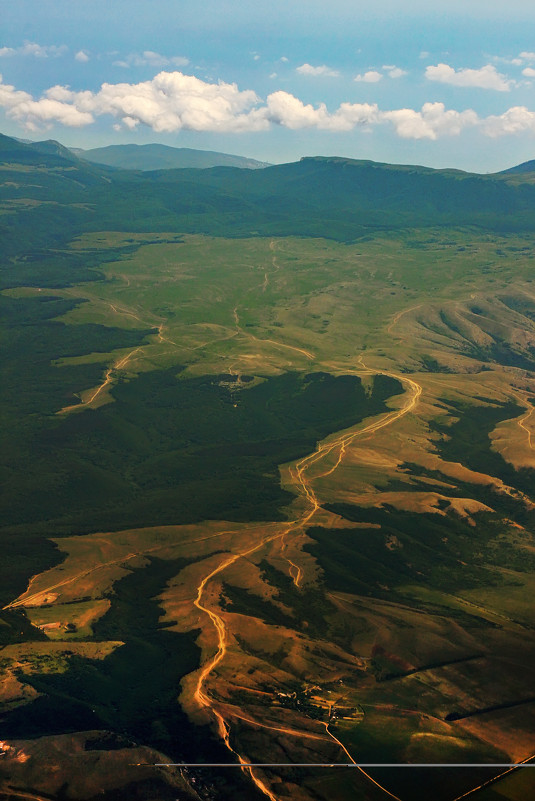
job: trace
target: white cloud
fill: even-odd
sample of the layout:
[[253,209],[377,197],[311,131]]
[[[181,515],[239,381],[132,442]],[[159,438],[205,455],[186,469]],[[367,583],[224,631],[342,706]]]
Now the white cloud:
[[337,111],[333,114],[334,127],[338,130],[351,130],[356,126],[369,128],[369,126],[381,122],[381,113],[378,108],[377,104],[351,104],[346,102],[341,104]]
[[266,109],[260,109],[259,113],[264,115],[269,122],[294,130],[304,128],[316,128],[321,130],[344,131],[353,129],[357,125],[364,125],[378,120],[378,109],[376,105],[342,103],[338,109],[332,114],[328,112],[324,102],[315,107],[311,104],[306,104],[291,94],[283,91],[278,91],[269,95],[267,99]]
[[526,67],[523,71],[522,69],[522,74],[526,77],[535,77],[535,70],[531,67]]
[[296,68],[296,72],[302,75],[318,76],[333,77],[339,77],[340,73],[336,70],[334,70],[326,65],[315,66],[305,63],[300,66]]
[[181,67],[189,65],[189,59],[182,56],[176,56],[168,57],[154,51],[147,50],[140,53],[131,53],[124,59],[114,61],[112,65],[126,68],[143,66],[160,67],[170,66]]
[[267,106],[264,113],[268,121],[292,129],[311,127],[322,127],[329,117],[325,104],[321,103],[317,109],[311,104],[306,104],[291,94],[284,91],[278,91],[269,95],[267,99]]
[[382,73],[374,70],[370,70],[363,74],[359,74],[353,79],[357,82],[375,83],[380,81],[383,77]]
[[396,79],[408,74],[406,71],[393,65],[383,65],[382,68],[387,73],[390,78]]
[[29,56],[37,58],[57,57],[63,55],[68,49],[65,45],[57,46],[56,45],[46,46],[40,45],[34,42],[25,41],[23,45],[17,48],[5,47],[0,48],[0,57],[8,57],[18,55]]
[[394,68],[389,69],[388,73],[389,77],[393,79],[397,79],[404,76],[408,74],[407,71],[397,67],[392,67]]
[[278,76],[276,72],[272,72],[269,76],[270,79],[274,79],[278,77]]
[[487,135],[494,138],[500,136],[521,133],[528,131],[535,134],[535,113],[522,106],[517,106],[509,109],[501,115],[497,116],[493,115],[486,118],[483,122],[483,132]]
[[509,91],[514,82],[506,79],[502,74],[497,72],[496,68],[492,65],[488,64],[479,69],[463,69],[457,70],[446,64],[440,63],[435,66],[427,66],[425,73],[425,77],[429,80],[451,85],[463,87],[472,87],[496,90],[497,91]]
[[286,56],[282,56],[280,59],[280,61],[284,62],[288,62],[289,60]]
[[323,102],[317,106],[304,103],[293,95],[283,91],[271,93],[263,105],[254,91],[248,90],[240,91],[235,84],[211,83],[177,72],[161,72],[152,80],[134,84],[125,83],[103,84],[98,92],[85,91],[76,92],[65,86],[53,86],[37,101],[30,95],[0,83],[0,105],[6,109],[6,113],[32,129],[41,123],[45,125],[55,121],[68,126],[90,125],[96,116],[109,115],[116,118],[118,124],[132,130],[142,123],[157,132],[170,132],[182,129],[228,132],[267,130],[273,123],[290,129],[313,128],[324,130],[350,130],[357,125],[368,125],[381,121],[377,105],[342,103],[334,113],[330,113]]
[[179,72],[161,72],[151,80],[135,84],[125,83],[111,84],[105,83],[98,92],[73,92],[67,87],[53,87],[45,93],[46,98],[70,104],[81,112],[96,116],[110,114],[131,130],[139,124],[147,125],[157,132],[172,132],[183,128],[199,131],[225,131],[258,130],[268,127],[268,123],[256,109],[259,99],[253,90],[240,91],[236,85],[224,83],[211,84]]
[[178,72],[161,72],[151,80],[137,84],[104,84],[99,92],[88,100],[89,108],[99,114],[108,113],[121,118],[128,127],[142,123],[159,132],[174,131],[184,128],[200,131],[224,131],[253,130],[267,126],[254,118],[254,109],[260,100],[253,90],[240,91],[236,84],[219,83],[215,84],[207,83],[193,76],[188,76]]
[[516,66],[522,66],[526,64],[533,63],[535,60],[535,53],[533,52],[523,51],[513,58],[500,56],[492,56],[491,60],[496,63],[503,63]]
[[58,122],[69,127],[79,127],[87,125],[94,121],[92,114],[78,109],[71,103],[66,103],[59,99],[54,98],[52,93],[36,101],[26,92],[17,90],[9,84],[4,84],[0,75],[0,106],[6,109],[7,116],[15,119],[24,124],[27,129],[32,130],[38,129],[40,125],[45,125]]
[[425,103],[420,112],[412,109],[403,109],[387,112],[383,112],[382,117],[393,124],[398,135],[403,138],[418,139],[428,139],[435,140],[440,137],[459,135],[464,128],[477,125],[478,117],[475,111],[471,110],[460,112],[453,110],[446,110],[443,103]]
[[443,103],[425,103],[421,109],[403,108],[382,110],[375,104],[342,102],[334,111],[329,111],[325,103],[311,105],[283,90],[272,92],[264,102],[251,90],[241,90],[234,84],[209,82],[178,72],[162,71],[150,80],[138,83],[103,84],[98,91],[73,91],[67,86],[52,86],[39,99],[0,80],[0,104],[7,116],[16,120],[30,130],[49,127],[55,123],[71,127],[91,125],[98,116],[112,116],[114,130],[131,129],[143,124],[157,132],[173,132],[182,130],[221,132],[264,131],[275,125],[294,130],[308,128],[326,131],[349,131],[358,127],[368,131],[379,125],[391,125],[400,138],[436,140],[446,136],[458,136],[466,128],[477,128],[482,134],[492,137],[529,132],[535,135],[535,112],[520,106],[510,108],[502,114],[481,119],[474,110],[447,109]]
[[90,58],[87,52],[83,50],[79,50],[75,55],[75,60],[82,63],[87,63],[90,59]]
[[18,52],[24,55],[29,55],[33,56],[37,58],[44,58],[48,57],[47,48],[36,43],[27,42],[23,47],[18,49]]
[[10,110],[16,107],[18,104],[30,101],[33,99],[28,93],[15,89],[15,87],[4,83],[0,75],[0,106],[1,106]]

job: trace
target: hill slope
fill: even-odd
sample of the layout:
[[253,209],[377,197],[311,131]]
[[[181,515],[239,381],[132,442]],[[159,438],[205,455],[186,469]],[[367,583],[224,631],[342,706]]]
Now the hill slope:
[[348,243],[373,234],[417,227],[472,226],[489,232],[535,231],[535,186],[528,181],[512,182],[501,177],[329,157],[315,157],[256,170],[227,167],[177,169],[146,172],[121,170],[95,164],[69,155],[55,142],[28,145],[1,135],[0,140],[0,160],[4,181],[0,194],[4,206],[3,227],[4,254],[41,247],[40,242],[66,242],[85,231],[108,230],[201,233],[225,237],[261,236],[319,236]]
[[535,172],[535,160],[530,160],[500,172],[499,174],[503,175],[514,174],[531,173]]
[[74,153],[82,158],[92,162],[125,169],[148,171],[153,170],[181,168],[208,168],[218,166],[226,166],[250,169],[258,169],[266,167],[267,163],[243,157],[216,152],[185,148],[178,148],[157,144],[138,145],[134,144],[115,145],[87,150],[73,149]]

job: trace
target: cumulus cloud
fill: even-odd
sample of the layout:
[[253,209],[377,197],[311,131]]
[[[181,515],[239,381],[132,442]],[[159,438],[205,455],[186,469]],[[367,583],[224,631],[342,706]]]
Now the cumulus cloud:
[[75,60],[82,63],[87,63],[90,59],[90,58],[87,52],[83,50],[79,50],[75,55]]
[[383,77],[382,73],[374,70],[370,70],[363,74],[359,74],[353,79],[357,82],[375,83],[380,81]]
[[387,74],[391,78],[395,79],[399,78],[408,74],[407,71],[393,65],[383,65],[382,68]]
[[17,55],[29,56],[39,58],[57,57],[63,55],[68,49],[65,45],[55,46],[57,45],[44,46],[34,42],[25,41],[23,45],[17,48],[5,47],[0,48],[0,57],[9,57]]
[[406,108],[382,113],[382,117],[393,124],[397,134],[402,138],[435,140],[440,137],[459,135],[464,128],[477,125],[479,120],[475,111],[471,110],[461,112],[446,109],[443,103],[425,103],[420,111]]
[[488,117],[483,121],[482,125],[484,133],[493,138],[501,136],[527,132],[535,133],[535,113],[522,106],[517,106],[509,109],[501,115],[493,115]]
[[97,116],[110,115],[118,121],[114,124],[133,129],[142,123],[157,132],[172,132],[182,129],[229,132],[266,130],[273,124],[291,129],[314,128],[325,130],[350,130],[358,125],[368,125],[381,121],[377,105],[343,103],[331,114],[324,103],[315,106],[303,103],[300,99],[285,91],[272,92],[263,103],[253,90],[239,90],[236,84],[209,83],[180,72],[161,72],[152,80],[134,84],[127,83],[103,84],[98,92],[84,91],[76,92],[65,86],[52,86],[38,101],[11,86],[0,83],[0,106],[4,107],[8,116],[15,118],[32,130],[40,124],[56,122],[71,126],[91,124]]
[[337,130],[350,130],[357,126],[369,129],[370,125],[381,123],[381,113],[378,108],[377,104],[366,104],[350,103],[344,102],[340,106],[332,116],[333,122],[334,123],[331,127]]
[[408,74],[407,71],[397,67],[392,67],[394,68],[389,69],[388,73],[389,77],[393,79],[397,79],[404,76]]
[[316,108],[311,104],[306,104],[291,94],[284,91],[278,91],[269,95],[264,113],[267,121],[292,129],[311,127],[323,127],[329,117],[326,106],[322,103]]
[[320,130],[343,131],[351,130],[357,125],[364,125],[378,120],[378,109],[376,105],[342,103],[334,113],[329,113],[324,102],[318,105],[306,104],[291,94],[284,91],[278,91],[268,95],[265,109],[259,109],[258,112],[266,121],[294,130],[305,128],[315,128]]
[[237,85],[222,82],[212,83],[176,71],[170,72],[162,71],[150,80],[137,83],[104,83],[98,91],[73,91],[70,87],[57,85],[49,88],[39,99],[0,80],[0,104],[7,116],[16,120],[30,130],[49,127],[55,123],[73,127],[91,125],[98,116],[112,116],[114,130],[125,128],[132,130],[143,124],[158,132],[175,132],[182,129],[217,132],[263,131],[273,126],[280,126],[291,130],[312,129],[331,131],[371,130],[377,126],[389,124],[400,138],[436,140],[446,136],[457,136],[466,128],[476,128],[486,135],[492,137],[528,132],[535,134],[535,112],[521,106],[510,108],[502,114],[481,119],[474,110],[447,109],[443,103],[425,103],[421,109],[404,108],[383,110],[373,103],[342,103],[331,112],[324,103],[314,105],[303,101],[290,93],[281,90],[270,93],[263,102],[253,90],[240,90]]
[[189,59],[182,56],[176,56],[168,57],[154,51],[147,50],[140,53],[131,53],[125,59],[113,61],[113,65],[125,68],[144,66],[159,67],[171,66],[180,67],[189,65]]
[[504,63],[516,66],[524,66],[525,64],[529,64],[535,62],[535,52],[523,51],[516,56],[512,58],[508,57],[498,56],[493,56],[492,59],[495,63]]
[[531,67],[527,67],[523,70],[522,71],[522,75],[529,78],[535,77],[535,70]]
[[331,77],[339,77],[339,72],[327,66],[328,65],[313,66],[307,63],[305,63],[300,66],[296,68],[296,72],[302,75],[318,76]]
[[497,91],[509,91],[514,82],[505,78],[505,76],[498,72],[493,65],[488,64],[479,69],[468,69],[468,68],[456,70],[447,64],[439,63],[438,65],[426,67],[425,77],[429,80],[451,85],[463,87],[472,87],[496,90]]
[[98,116],[108,114],[116,118],[127,128],[132,129],[141,123],[150,127],[157,132],[172,132],[183,128],[200,131],[226,131],[257,130],[267,127],[268,123],[255,111],[260,99],[253,90],[240,91],[236,85],[225,83],[211,84],[179,72],[161,72],[151,80],[135,84],[125,83],[112,84],[104,83],[98,92],[85,91],[73,92],[67,87],[57,86],[50,89],[44,94],[47,99],[71,105],[82,113]]
[[43,97],[37,101],[33,99],[31,95],[8,84],[4,84],[0,75],[0,106],[6,109],[7,116],[22,122],[28,130],[37,130],[42,124],[58,123],[71,127],[81,127],[91,123],[95,120],[91,113],[80,110],[70,103],[66,103],[52,95]]

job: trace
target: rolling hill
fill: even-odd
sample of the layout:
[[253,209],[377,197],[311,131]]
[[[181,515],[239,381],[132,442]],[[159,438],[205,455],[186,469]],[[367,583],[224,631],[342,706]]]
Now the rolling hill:
[[528,161],[507,169],[498,174],[504,175],[513,174],[531,173],[535,172],[535,160],[528,160]]
[[88,161],[124,169],[148,171],[153,170],[184,168],[199,168],[204,169],[219,166],[225,166],[249,169],[260,169],[270,165],[266,163],[244,157],[216,152],[185,148],[178,148],[157,144],[148,144],[142,145],[128,144],[126,145],[115,145],[87,150],[73,149],[73,153]]
[[[251,170],[227,166],[158,170],[146,172],[115,169],[81,160],[55,142],[28,145],[6,137],[0,137],[0,160],[4,162],[2,200],[9,204],[25,198],[34,202],[32,216],[37,219],[45,210],[35,208],[35,202],[69,203],[69,214],[79,217],[82,230],[119,225],[130,230],[176,230],[227,236],[272,235],[322,236],[341,241],[353,241],[375,232],[417,227],[468,225],[491,231],[535,230],[535,188],[529,182],[514,184],[498,176],[479,175],[452,170],[437,170],[416,166],[402,166],[332,157],[309,157],[297,162]],[[30,167],[39,170],[39,181],[34,180]]]

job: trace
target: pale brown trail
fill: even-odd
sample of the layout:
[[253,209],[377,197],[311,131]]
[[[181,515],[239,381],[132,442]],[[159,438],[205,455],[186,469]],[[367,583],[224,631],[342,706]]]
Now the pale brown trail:
[[522,402],[527,406],[528,410],[525,416],[524,416],[518,421],[518,425],[527,433],[529,447],[533,450],[532,439],[532,434],[531,430],[524,424],[529,420],[533,414],[535,407],[526,399]]
[[310,360],[314,360],[315,357],[313,353],[304,349],[278,341],[266,338],[260,338],[251,333],[246,331],[241,327],[238,312],[238,305],[233,310],[233,315],[237,329],[242,335],[259,343],[268,343],[274,345],[279,348],[287,349],[303,355]]
[[[194,697],[200,707],[209,709],[215,717],[219,734],[228,749],[237,756],[242,766],[248,761],[230,745],[230,724],[204,689],[210,675],[224,658],[227,651],[227,625],[221,614],[203,603],[203,596],[208,583],[241,558],[250,556],[269,543],[279,538],[284,543],[285,537],[292,532],[304,529],[320,507],[320,503],[306,474],[310,467],[335,449],[339,447],[339,457],[331,472],[340,464],[348,444],[359,435],[373,433],[394,422],[414,409],[422,392],[422,387],[411,379],[384,371],[385,374],[396,378],[409,386],[409,397],[402,407],[365,426],[345,433],[326,443],[320,443],[314,453],[297,462],[293,474],[296,483],[308,506],[299,518],[286,524],[283,529],[265,537],[258,543],[241,552],[229,556],[224,559],[202,579],[198,587],[197,596],[194,602],[198,609],[208,615],[216,631],[217,639],[217,650],[204,666],[198,676]],[[244,767],[257,787],[272,801],[278,801],[263,781],[256,775],[251,767]],[[288,560],[296,572],[291,574],[295,585],[299,588],[302,578],[302,571],[295,563]],[[391,797],[399,801],[394,795],[384,788],[363,770],[359,768],[367,778]],[[327,734],[343,748],[344,752],[350,756],[346,748],[331,733],[326,725]],[[363,371],[370,372],[361,358]],[[238,326],[240,326],[236,308],[234,314]],[[294,730],[286,730],[286,734],[294,734]],[[250,720],[253,725],[262,725]]]
[[[464,793],[452,800],[455,801],[460,801],[463,799],[473,795],[479,791],[499,781],[512,772],[521,769],[519,766],[530,762],[535,758],[535,754],[527,757],[516,765],[509,768],[503,772]],[[527,796],[525,801],[528,801]]]
[[57,414],[63,414],[86,407],[91,405],[106,388],[108,386],[112,384],[114,371],[123,369],[129,362],[136,353],[143,349],[141,346],[136,348],[120,360],[115,362],[113,366],[107,369],[103,382],[99,385],[88,399],[77,404],[62,408]]
[[[36,576],[31,580],[27,591],[21,596],[3,607],[2,610],[19,607],[23,607],[44,595],[74,582],[106,567],[123,564],[137,557],[146,555],[173,547],[173,543],[167,543],[161,545],[120,556],[115,559],[100,563],[54,584],[48,586],[36,592],[29,595],[27,594]],[[179,545],[186,545],[207,540],[229,534],[235,534],[236,530],[225,530],[207,536],[185,541]]]
[[330,731],[329,724],[324,722],[324,724],[327,734],[337,743],[344,752],[348,758],[366,778],[390,797],[396,801],[403,801],[399,797],[393,794],[378,782],[368,773],[361,767],[357,765],[357,764],[350,753],[340,740]]

